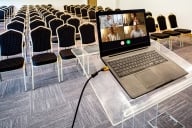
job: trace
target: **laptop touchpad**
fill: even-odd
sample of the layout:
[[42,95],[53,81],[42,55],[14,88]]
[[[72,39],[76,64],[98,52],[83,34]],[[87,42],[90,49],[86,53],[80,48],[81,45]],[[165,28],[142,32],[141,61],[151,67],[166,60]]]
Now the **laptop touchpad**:
[[146,69],[148,70],[144,70],[135,74],[135,77],[147,88],[153,88],[157,86],[157,85],[161,83],[161,81],[156,73],[151,70],[152,69]]

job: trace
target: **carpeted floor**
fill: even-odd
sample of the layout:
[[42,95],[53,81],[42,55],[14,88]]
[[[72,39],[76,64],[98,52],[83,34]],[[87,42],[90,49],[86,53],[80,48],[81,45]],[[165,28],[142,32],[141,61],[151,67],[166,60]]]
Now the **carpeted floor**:
[[[82,71],[79,66],[68,66],[64,70],[64,82],[59,83],[57,79],[57,73],[55,70],[54,66],[46,66],[37,70],[35,74],[35,84],[36,90],[31,90],[30,64],[28,62],[27,66],[28,74],[27,81],[27,85],[28,91],[24,92],[24,86],[22,78],[17,78],[18,76],[22,76],[22,72],[11,72],[2,74],[4,81],[0,83],[0,128],[70,128],[72,121],[75,109],[80,92],[87,78],[83,75]],[[127,121],[117,126],[112,126],[94,92],[91,86],[87,86],[86,90],[83,97],[74,128],[133,128],[133,121]],[[159,113],[167,112],[180,122],[187,128],[192,128],[192,87],[189,88],[174,96],[168,99],[159,105]],[[173,44],[173,51],[180,56],[184,58],[192,64],[192,46],[189,39],[184,43],[184,47],[180,48],[177,43]],[[150,127],[146,124],[140,121],[139,117],[138,120],[135,120],[135,128]]]

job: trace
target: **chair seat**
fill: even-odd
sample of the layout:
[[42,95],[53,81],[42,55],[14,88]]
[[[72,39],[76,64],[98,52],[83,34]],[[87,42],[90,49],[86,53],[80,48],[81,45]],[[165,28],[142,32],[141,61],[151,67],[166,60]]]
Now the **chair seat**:
[[189,29],[177,29],[173,30],[184,34],[191,33],[191,30]]
[[38,54],[33,56],[32,59],[33,65],[37,66],[47,64],[53,63],[57,61],[57,56],[53,53],[44,53],[42,54]]
[[10,71],[13,70],[18,69],[22,67],[23,67],[24,62],[24,58],[22,57],[15,57],[17,58],[13,58],[2,60],[0,62],[0,72]]
[[164,34],[169,34],[171,36],[176,36],[180,35],[180,32],[175,31],[171,31],[170,30],[166,31],[163,31]]
[[154,33],[150,35],[154,37],[155,37],[160,39],[169,38],[169,34],[161,33]]
[[71,51],[71,49],[63,49],[65,50],[61,50],[59,53],[62,59],[70,59],[75,58],[75,56]]
[[157,38],[153,36],[150,36],[150,39],[155,40],[157,40]]

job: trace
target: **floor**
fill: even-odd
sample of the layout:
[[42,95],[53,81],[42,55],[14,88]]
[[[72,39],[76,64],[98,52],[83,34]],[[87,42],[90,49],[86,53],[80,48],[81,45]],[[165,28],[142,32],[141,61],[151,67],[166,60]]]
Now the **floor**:
[[[67,62],[63,71],[64,73],[64,82],[59,83],[57,79],[57,73],[54,66],[50,65],[45,66],[36,70],[35,71],[35,84],[36,90],[31,90],[30,63],[27,63],[27,72],[28,70],[27,85],[28,91],[24,91],[23,78],[18,76],[22,76],[22,72],[16,71],[2,74],[4,81],[0,83],[0,128],[70,128],[72,123],[73,118],[77,102],[82,88],[87,78],[83,74],[81,69],[77,64],[76,66],[76,61]],[[94,92],[92,88],[88,85],[85,91],[80,107],[75,124],[75,128],[133,128],[133,123],[131,119],[123,123],[116,126],[112,126]],[[185,126],[185,128],[192,128],[192,87],[185,90],[163,102],[159,106],[159,113],[163,113],[166,112],[173,116],[177,120]],[[187,60],[192,64],[192,46],[189,39],[185,40],[184,47],[180,48],[176,42],[173,46],[173,50],[174,52]],[[145,127],[150,128],[148,124],[141,121],[139,119],[134,121],[135,128],[141,128]],[[158,127],[168,128],[169,127],[163,125]]]

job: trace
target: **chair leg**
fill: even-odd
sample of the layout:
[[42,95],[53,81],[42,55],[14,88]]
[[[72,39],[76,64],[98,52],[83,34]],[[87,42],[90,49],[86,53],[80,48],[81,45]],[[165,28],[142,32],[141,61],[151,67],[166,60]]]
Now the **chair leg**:
[[0,72],[0,81],[2,81],[2,77]]
[[32,88],[34,91],[34,74],[33,65],[31,66],[32,78]]
[[23,69],[24,79],[25,91],[27,91],[26,78],[26,65],[24,63]]
[[61,82],[60,71],[59,64],[59,60],[57,60],[57,65],[58,77],[58,81]]
[[62,60],[60,60],[61,64],[60,62],[61,68],[60,72],[61,70],[61,81],[63,81],[63,68],[62,64],[63,66]]

